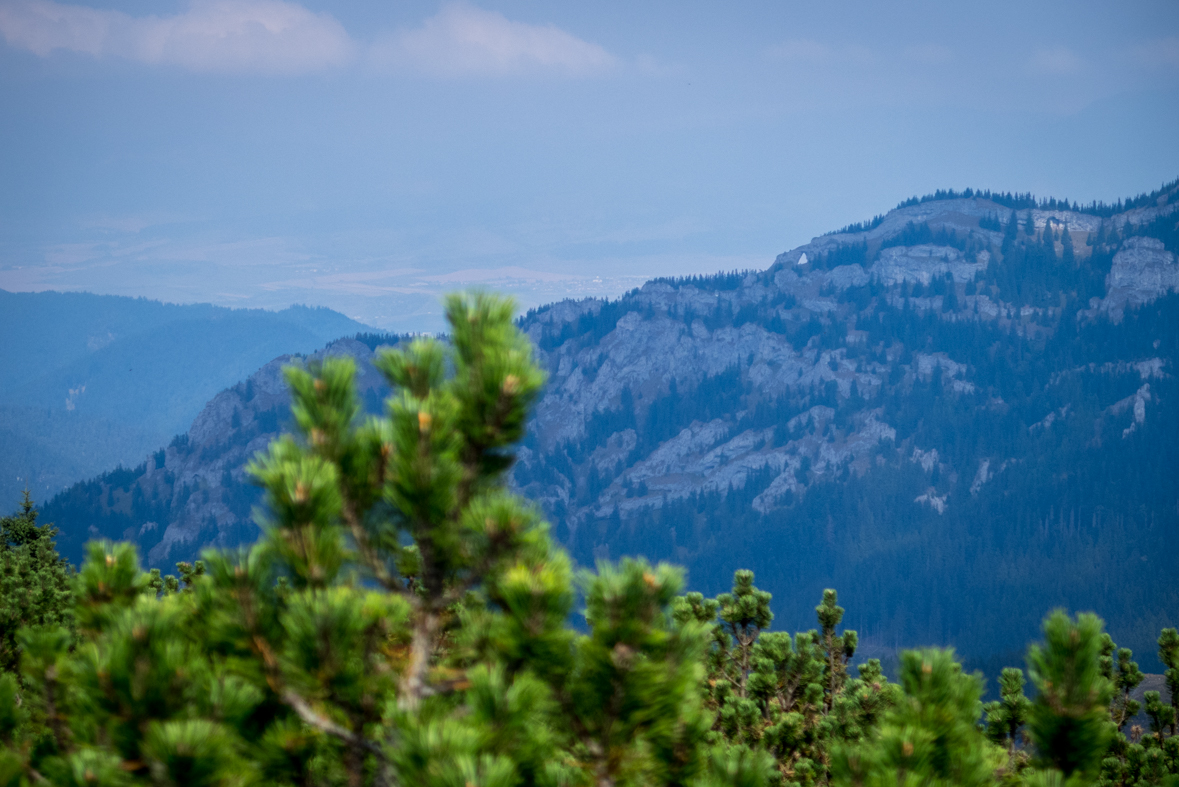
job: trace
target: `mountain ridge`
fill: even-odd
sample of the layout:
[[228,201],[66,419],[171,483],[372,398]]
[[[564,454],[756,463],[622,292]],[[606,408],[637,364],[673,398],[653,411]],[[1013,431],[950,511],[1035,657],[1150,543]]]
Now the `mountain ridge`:
[[0,494],[14,499],[27,484],[36,497],[52,494],[67,484],[122,463],[132,464],[174,434],[185,430],[213,393],[247,375],[279,353],[312,350],[330,339],[368,329],[332,310],[297,306],[276,312],[254,309],[231,309],[205,304],[168,304],[141,298],[60,292],[18,293],[0,291],[0,362],[8,372],[0,377]]
[[[1006,651],[1032,637],[1041,616],[1052,605],[1098,609],[1122,641],[1142,653],[1159,628],[1176,624],[1179,590],[1173,588],[1179,503],[1175,466],[1179,285],[1175,257],[1179,184],[1108,218],[1066,210],[1014,209],[976,197],[933,200],[899,208],[861,232],[823,236],[781,255],[767,270],[653,281],[615,301],[563,301],[520,318],[550,376],[513,476],[516,487],[543,506],[560,538],[582,563],[638,552],[688,565],[693,585],[708,592],[723,590],[735,567],[753,568],[787,620],[805,620],[817,590],[836,586],[849,609],[873,622],[862,631],[868,649],[921,642],[953,643],[979,658]],[[249,415],[218,404],[184,450],[167,448],[162,466],[58,496],[45,514],[66,523],[89,521],[92,535],[119,537],[151,520],[164,532],[137,536],[154,563],[189,557],[204,543],[226,544],[253,534],[244,515],[255,502],[239,473],[254,442],[279,433],[280,398]],[[380,336],[369,342],[338,342],[326,351],[354,356],[366,376]],[[193,474],[169,490],[152,485],[184,460]],[[386,391],[376,378],[363,378],[366,407],[375,408]],[[264,426],[240,445],[224,438],[256,422]],[[169,503],[145,520],[151,495]]]

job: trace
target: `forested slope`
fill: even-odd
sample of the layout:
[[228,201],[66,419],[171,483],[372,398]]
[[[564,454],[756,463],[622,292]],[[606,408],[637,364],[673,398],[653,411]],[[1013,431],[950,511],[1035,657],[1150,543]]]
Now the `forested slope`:
[[[823,587],[837,587],[867,655],[886,654],[898,646],[951,643],[976,662],[1021,649],[1051,606],[1096,610],[1118,640],[1147,658],[1159,629],[1179,623],[1179,475],[1176,362],[1179,340],[1178,185],[1115,206],[1079,206],[1015,195],[940,193],[785,253],[768,270],[652,282],[617,301],[564,302],[527,314],[522,321],[551,376],[513,478],[518,488],[541,504],[579,561],[639,553],[688,565],[690,586],[711,594],[724,589],[738,566],[756,570],[759,584],[773,593],[781,629],[806,626]],[[252,538],[246,514],[257,497],[240,468],[281,427],[286,400],[277,372],[281,360],[212,401],[188,434],[138,468],[74,487],[44,510],[79,546],[87,533],[138,539],[153,566],[189,557],[202,545]],[[383,337],[329,347],[366,361]],[[365,363],[365,403],[374,408],[385,391]]]
[[206,304],[178,305],[136,298],[58,292],[0,293],[0,432],[0,497],[14,501],[26,484],[38,499],[52,494],[71,483],[123,463],[133,466],[149,451],[186,429],[214,393],[240,380],[277,355],[293,352],[308,352],[339,336],[354,334],[365,327],[332,310],[294,307],[278,312],[255,309],[229,309]]

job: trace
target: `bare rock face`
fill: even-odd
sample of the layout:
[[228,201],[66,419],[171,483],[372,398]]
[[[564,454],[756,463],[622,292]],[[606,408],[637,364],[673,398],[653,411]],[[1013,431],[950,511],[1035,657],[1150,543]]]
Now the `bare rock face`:
[[[805,498],[816,484],[864,476],[889,458],[921,482],[905,499],[940,515],[987,491],[1016,459],[983,451],[967,455],[911,437],[913,427],[895,419],[909,392],[919,387],[995,410],[1007,406],[992,392],[995,375],[979,375],[979,355],[966,346],[930,347],[938,326],[963,326],[963,336],[1010,337],[1018,346],[1045,341],[1063,315],[1059,293],[1027,303],[994,282],[1012,235],[992,229],[1011,218],[1013,211],[986,198],[936,200],[895,210],[863,232],[826,235],[781,255],[769,269],[702,280],[651,282],[616,302],[566,301],[531,312],[521,320],[550,376],[513,476],[519,489],[559,516],[570,532],[604,518],[640,516],[701,495],[745,492],[751,510],[767,516]],[[137,482],[141,495],[168,501],[167,507],[134,527],[151,564],[160,565],[205,543],[230,543],[257,500],[242,469],[284,426],[289,399],[281,367],[344,354],[357,361],[359,389],[373,407],[388,392],[367,345],[345,339],[306,359],[283,356],[209,402],[184,439],[167,448]],[[1179,263],[1157,238],[1132,236],[1122,240],[1105,281],[1106,291],[1078,321],[1110,317],[1179,289]],[[1170,379],[1169,359],[1136,357],[1058,373],[1053,385],[1071,375],[1141,375],[1141,390],[1101,410],[1096,430],[1129,438],[1143,429],[1159,397],[1146,382]],[[1034,226],[1073,232],[1079,258],[1092,253],[1085,234],[1125,225],[1127,221],[1065,210],[1031,210]],[[1056,402],[1019,428],[1038,439],[1079,416]],[[823,267],[824,255],[851,246],[864,262]],[[1060,251],[1041,235],[1027,238],[1027,209],[1018,211],[1019,242]],[[1130,229],[1175,207],[1166,200],[1138,211]],[[901,336],[888,326],[900,320],[919,320],[921,330]],[[912,237],[943,239],[909,245],[893,245]],[[709,397],[724,404],[712,411],[700,403]],[[955,498],[954,485],[960,477],[966,494]]]
[[[998,647],[996,632],[1013,632],[1008,651],[1034,637],[1043,610],[1066,603],[1073,608],[1111,608],[1110,592],[1139,620],[1146,587],[1160,628],[1179,603],[1174,581],[1179,544],[1179,507],[1174,478],[1179,348],[1174,328],[1179,287],[1170,212],[1179,186],[1130,212],[1031,209],[1012,210],[988,199],[939,199],[898,209],[860,231],[823,236],[782,255],[767,270],[651,282],[615,301],[568,301],[534,310],[520,319],[549,377],[509,482],[541,507],[576,562],[636,553],[685,565],[694,587],[711,594],[727,586],[734,568],[747,566],[783,605],[806,596],[801,624],[812,616],[813,593],[832,586],[881,627],[861,639]],[[212,399],[186,434],[133,471],[120,469],[77,491],[76,520],[96,537],[135,539],[153,566],[193,559],[204,546],[232,546],[258,537],[251,513],[263,501],[243,470],[252,456],[289,427],[289,401],[281,367],[338,354],[355,358],[366,411],[377,412],[388,392],[368,344],[341,340],[311,358],[280,358]],[[65,530],[75,526],[62,510],[45,515]]]
[[1179,291],[1179,265],[1174,254],[1166,250],[1161,241],[1150,237],[1131,237],[1125,241],[1121,250],[1114,256],[1112,268],[1106,280],[1107,295],[1093,307],[1116,316],[1117,320],[1127,306],[1137,306],[1151,302],[1170,291]]
[[161,468],[148,463],[143,477],[137,482],[142,489],[171,500],[167,520],[157,533],[158,524],[135,535],[138,541],[152,543],[146,554],[148,565],[165,565],[179,554],[188,554],[207,543],[227,543],[233,530],[249,523],[251,504],[256,498],[244,469],[251,459],[279,436],[288,416],[290,398],[282,368],[342,356],[354,358],[358,367],[357,388],[360,393],[388,391],[384,381],[372,364],[373,352],[364,343],[344,338],[308,357],[281,356],[267,364],[243,383],[221,392],[198,414],[184,440],[176,441],[165,449]]
[[893,286],[908,282],[919,282],[924,285],[930,284],[934,277],[943,277],[949,272],[956,283],[972,282],[980,272],[985,271],[990,259],[989,251],[981,251],[973,261],[967,260],[962,252],[953,248],[928,245],[919,245],[911,247],[893,247],[882,249],[878,260],[873,267],[873,273],[878,276],[884,285]]

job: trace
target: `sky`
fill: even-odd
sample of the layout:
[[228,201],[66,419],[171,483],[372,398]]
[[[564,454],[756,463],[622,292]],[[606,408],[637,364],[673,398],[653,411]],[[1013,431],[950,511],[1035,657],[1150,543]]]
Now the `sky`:
[[512,292],[524,308],[567,297],[616,296],[652,277],[768,267],[779,252],[938,188],[987,188],[1088,201],[1133,196],[1179,176],[1179,2],[820,3],[808,2],[443,2],[236,0],[95,0],[88,4],[47,0],[0,0],[0,288],[15,291],[56,289],[268,308],[300,303],[328,306],[383,330],[428,331],[441,329],[438,294],[475,285]]

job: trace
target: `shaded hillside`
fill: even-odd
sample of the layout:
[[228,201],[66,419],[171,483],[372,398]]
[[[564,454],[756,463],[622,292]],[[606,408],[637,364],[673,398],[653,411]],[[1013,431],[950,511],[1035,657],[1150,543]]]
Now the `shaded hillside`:
[[285,365],[313,363],[328,355],[348,355],[358,360],[358,385],[368,412],[377,412],[390,390],[370,363],[375,347],[397,343],[399,337],[362,333],[355,338],[338,340],[310,356],[281,355],[238,384],[219,393],[206,405],[188,430],[132,468],[121,468],[69,487],[44,506],[43,517],[60,524],[59,550],[71,560],[79,561],[86,540],[104,538],[137,542],[149,565],[166,566],[178,560],[195,558],[206,545],[230,546],[255,540],[259,531],[252,517],[253,508],[262,503],[259,490],[247,479],[244,468],[253,455],[285,431],[289,417],[289,393],[281,372]]
[[80,293],[0,293],[0,364],[5,371],[0,378],[0,499],[15,501],[27,483],[36,497],[46,497],[70,483],[122,463],[132,465],[175,433],[185,431],[202,407],[217,391],[240,380],[281,353],[308,352],[339,336],[353,334],[365,327],[332,310],[293,307],[280,312],[230,309],[203,304],[182,306],[141,299]]
[[[1175,374],[1179,337],[1176,184],[1113,212],[1105,205],[1078,212],[1069,205],[952,194],[907,204],[886,216],[784,253],[769,270],[652,282],[617,301],[564,302],[530,313],[522,320],[551,376],[513,478],[550,515],[558,535],[581,561],[639,553],[688,565],[691,584],[709,594],[726,589],[736,567],[751,567],[774,599],[782,629],[806,626],[822,587],[836,587],[869,656],[902,645],[949,642],[976,659],[1021,649],[1048,608],[1058,605],[1099,611],[1115,636],[1150,668],[1158,629],[1179,623],[1179,549],[1179,395]],[[104,535],[138,537],[156,565],[190,556],[202,542],[232,543],[247,505],[230,505],[252,440],[226,450],[241,401],[231,407],[217,398],[189,434],[190,448],[168,448],[158,469],[100,478],[53,501],[45,515],[74,532],[86,521]],[[154,476],[182,468],[194,480],[179,487],[184,506],[145,518]],[[332,349],[366,359],[372,347],[337,342]],[[365,383],[367,396],[379,396],[379,383]]]

